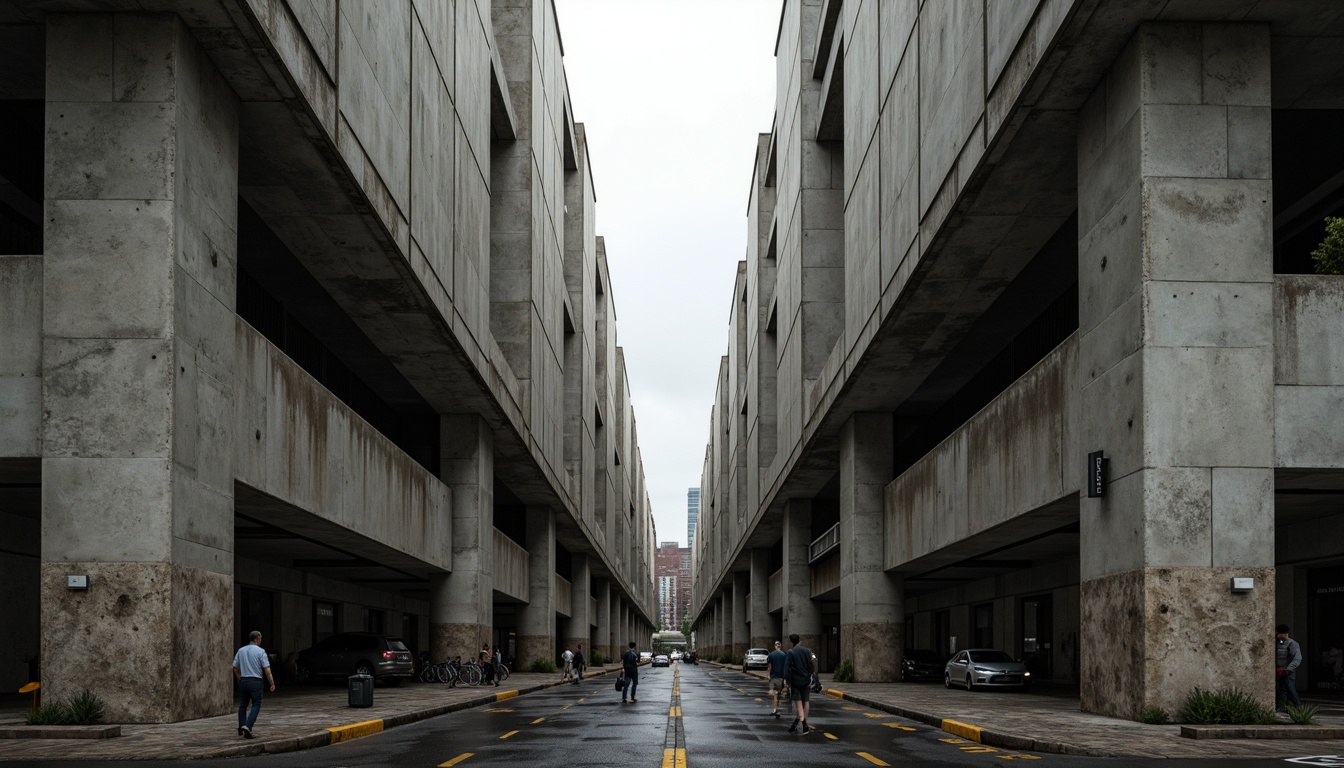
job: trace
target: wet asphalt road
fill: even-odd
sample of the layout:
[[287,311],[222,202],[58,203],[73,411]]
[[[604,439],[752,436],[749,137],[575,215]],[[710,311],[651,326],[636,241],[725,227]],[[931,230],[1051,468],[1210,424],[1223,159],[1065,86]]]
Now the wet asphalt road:
[[[337,745],[301,752],[209,762],[230,768],[304,768],[310,767],[411,768],[498,766],[642,766],[676,768],[740,768],[744,766],[827,766],[865,768],[875,765],[984,766],[1028,763],[1061,768],[1072,766],[1126,768],[1158,764],[1174,768],[1229,765],[1230,760],[1147,760],[1082,758],[998,749],[959,739],[937,729],[823,695],[815,695],[811,719],[816,732],[805,736],[786,732],[792,717],[772,718],[762,681],[733,671],[699,666],[641,669],[638,703],[622,704],[609,675],[578,686],[561,686],[441,717]],[[1290,766],[1295,764],[1344,766],[1344,762],[1271,760],[1233,761],[1234,766]],[[37,762],[44,767],[111,765],[84,761],[75,763]],[[186,763],[136,762],[136,768]]]

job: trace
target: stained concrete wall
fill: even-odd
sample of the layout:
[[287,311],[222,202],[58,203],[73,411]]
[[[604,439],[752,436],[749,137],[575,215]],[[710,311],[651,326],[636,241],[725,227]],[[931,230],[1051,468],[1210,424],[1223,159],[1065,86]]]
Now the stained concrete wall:
[[0,457],[40,457],[42,362],[42,288],[43,260],[39,256],[0,256],[0,328],[5,329],[4,343],[0,345],[0,422],[6,425],[0,432]]
[[236,480],[339,529],[343,534],[328,530],[321,538],[345,535],[374,542],[421,562],[431,571],[453,571],[451,498],[448,487],[405,454],[240,318],[236,323],[237,356],[234,425],[242,438],[235,441]]

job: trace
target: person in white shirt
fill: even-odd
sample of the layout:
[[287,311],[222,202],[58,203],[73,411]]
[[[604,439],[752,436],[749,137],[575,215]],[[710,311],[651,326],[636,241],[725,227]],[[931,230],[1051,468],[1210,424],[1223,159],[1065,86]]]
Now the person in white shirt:
[[275,684],[268,655],[261,646],[262,632],[253,630],[249,635],[249,643],[243,646],[236,652],[233,664],[233,672],[240,691],[238,734],[249,739],[254,738],[252,730],[261,708],[264,688],[268,687],[270,692],[275,692]]

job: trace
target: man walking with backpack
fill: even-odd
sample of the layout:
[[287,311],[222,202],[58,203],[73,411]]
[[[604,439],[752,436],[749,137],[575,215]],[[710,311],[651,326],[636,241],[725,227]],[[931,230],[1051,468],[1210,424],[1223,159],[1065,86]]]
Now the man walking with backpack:
[[631,703],[636,703],[635,693],[638,683],[638,671],[639,655],[636,650],[636,643],[632,641],[628,645],[628,650],[622,654],[622,662],[623,672],[626,682],[625,687],[622,691],[622,702],[626,702],[627,694]]
[[810,649],[800,644],[800,637],[796,633],[788,636],[792,646],[786,656],[786,675],[790,691],[790,698],[795,708],[795,718],[788,730],[792,733],[798,732],[798,728],[801,723],[801,733],[805,735],[811,732],[808,721],[812,677],[816,671],[814,656]]

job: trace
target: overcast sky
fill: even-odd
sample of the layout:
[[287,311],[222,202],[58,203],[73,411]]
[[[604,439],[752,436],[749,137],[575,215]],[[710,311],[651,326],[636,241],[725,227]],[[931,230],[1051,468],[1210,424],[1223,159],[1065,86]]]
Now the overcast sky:
[[686,543],[686,492],[700,483],[719,362],[727,349],[727,325],[736,263],[745,257],[748,196],[757,136],[771,129],[775,79],[774,44],[783,0],[555,0],[575,121],[585,124],[597,199],[597,233],[605,238],[617,319],[618,343],[624,348],[645,472],[659,540]]

